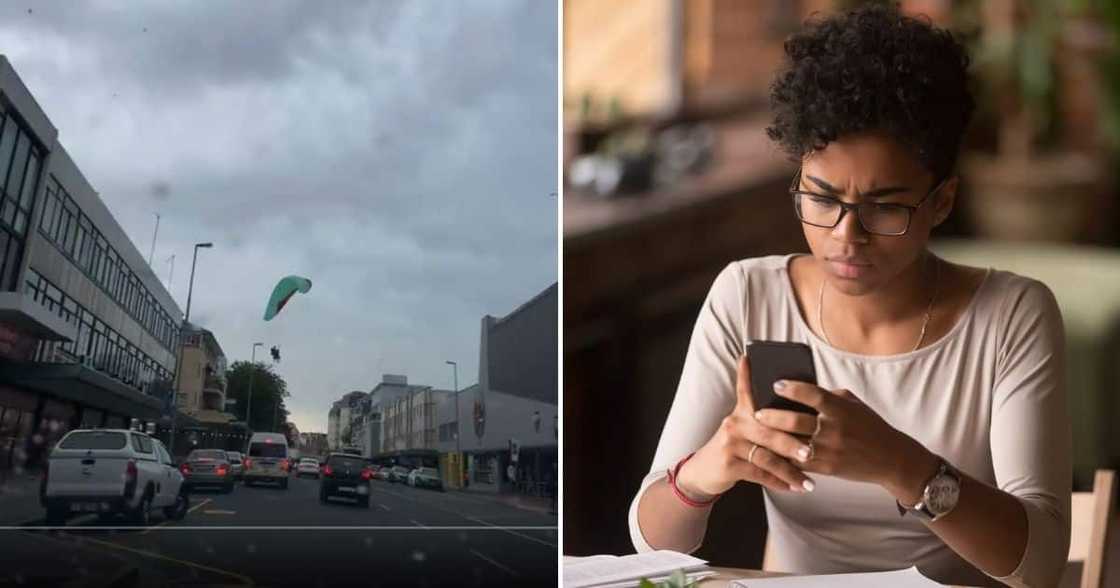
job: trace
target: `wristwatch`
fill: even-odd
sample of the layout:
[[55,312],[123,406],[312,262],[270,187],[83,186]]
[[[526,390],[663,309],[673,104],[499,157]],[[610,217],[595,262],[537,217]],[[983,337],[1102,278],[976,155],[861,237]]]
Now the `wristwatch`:
[[901,517],[908,512],[913,512],[917,515],[932,522],[936,521],[948,514],[954,509],[958,502],[960,491],[961,476],[954,468],[941,458],[938,470],[926,484],[919,502],[912,506],[907,506],[896,500]]

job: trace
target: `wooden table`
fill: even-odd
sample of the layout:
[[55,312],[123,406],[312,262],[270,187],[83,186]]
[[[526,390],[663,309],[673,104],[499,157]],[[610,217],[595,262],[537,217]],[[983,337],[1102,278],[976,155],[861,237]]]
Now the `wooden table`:
[[710,567],[711,570],[718,572],[717,576],[711,577],[703,580],[698,584],[700,588],[726,588],[732,580],[743,579],[768,578],[788,576],[790,574],[749,569],[721,567]]

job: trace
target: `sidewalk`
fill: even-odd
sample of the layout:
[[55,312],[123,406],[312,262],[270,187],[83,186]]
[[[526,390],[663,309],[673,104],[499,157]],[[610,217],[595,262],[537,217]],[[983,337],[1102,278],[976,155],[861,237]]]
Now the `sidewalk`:
[[34,520],[41,519],[44,515],[44,510],[39,502],[39,489],[40,483],[38,475],[26,472],[18,474],[9,471],[0,474],[0,526],[18,526]]
[[548,497],[540,497],[517,494],[511,494],[495,493],[487,491],[472,490],[468,488],[453,491],[465,495],[485,499],[519,509],[552,516],[557,514],[552,508],[552,499]]

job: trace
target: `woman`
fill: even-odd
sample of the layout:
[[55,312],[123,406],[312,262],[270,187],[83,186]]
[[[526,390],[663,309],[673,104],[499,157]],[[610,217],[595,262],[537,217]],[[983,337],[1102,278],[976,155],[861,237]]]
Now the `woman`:
[[[871,7],[816,22],[785,43],[791,66],[772,86],[773,123],[767,134],[801,164],[790,193],[812,254],[768,257],[733,262],[717,277],[696,323],[676,396],[651,469],[634,500],[629,518],[636,548],[693,551],[701,544],[713,501],[741,480],[764,486],[773,569],[798,573],[836,573],[917,567],[942,583],[1049,586],[1058,582],[1068,551],[1071,480],[1071,435],[1064,388],[1064,336],[1061,316],[1051,292],[1042,283],[1007,272],[958,265],[935,257],[927,248],[930,232],[950,215],[959,183],[952,171],[974,103],[967,86],[968,56],[950,34],[885,7]],[[816,407],[820,416],[752,407],[746,345],[755,340],[795,341],[812,347],[819,386],[787,381],[775,385],[776,394]]]

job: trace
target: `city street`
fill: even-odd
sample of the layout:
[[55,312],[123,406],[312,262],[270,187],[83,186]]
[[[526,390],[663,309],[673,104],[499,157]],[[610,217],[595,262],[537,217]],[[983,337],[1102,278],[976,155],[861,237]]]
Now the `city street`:
[[274,487],[238,485],[232,494],[199,490],[191,496],[191,511],[183,521],[166,521],[158,514],[149,528],[128,527],[124,522],[100,523],[93,514],[72,517],[65,530],[41,529],[42,521],[27,521],[34,527],[0,532],[0,585],[56,585],[66,581],[77,585],[106,586],[101,580],[118,579],[121,586],[176,585],[333,586],[351,582],[361,585],[412,586],[470,586],[553,585],[557,577],[557,543],[556,516],[508,506],[490,496],[452,491],[444,493],[376,480],[371,483],[371,501],[368,510],[340,497],[325,505],[318,500],[318,480],[292,478],[287,491]]

